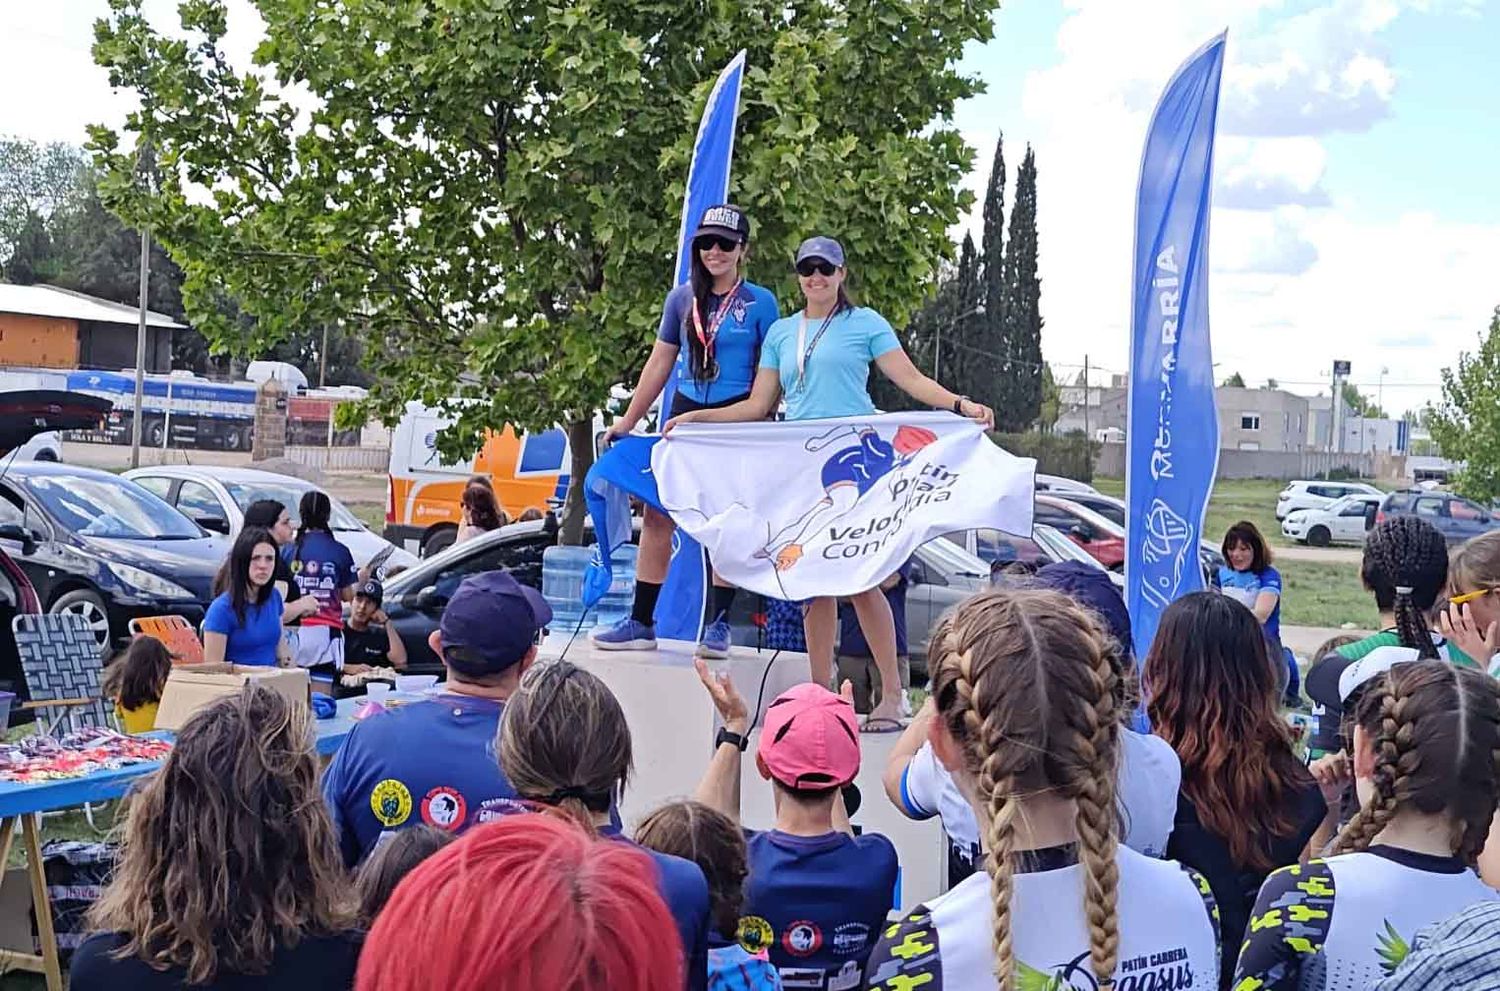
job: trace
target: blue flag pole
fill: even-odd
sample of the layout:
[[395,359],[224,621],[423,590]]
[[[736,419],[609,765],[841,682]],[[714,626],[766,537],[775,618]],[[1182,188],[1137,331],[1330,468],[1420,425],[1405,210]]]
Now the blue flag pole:
[[[747,55],[742,49],[723,69],[712,87],[698,128],[684,196],[673,285],[689,281],[692,235],[704,210],[727,199],[740,95]],[[627,498],[633,493],[655,507],[655,481],[649,477],[649,445],[630,445],[623,449],[617,444],[602,456],[586,480],[586,494],[600,549],[585,576],[584,605],[586,609],[608,592],[612,571],[611,553],[631,538]],[[702,546],[680,531],[674,536],[671,562],[655,613],[657,636],[696,641],[700,638],[709,585]],[[667,418],[676,389],[675,367],[660,398],[658,426]]]
[[1143,153],[1136,210],[1127,437],[1126,494],[1130,524],[1127,535],[1126,594],[1136,644],[1143,657],[1155,634],[1162,611],[1176,598],[1205,587],[1197,549],[1217,467],[1219,438],[1211,356],[1208,301],[1210,199],[1215,126],[1227,35],[1221,33],[1189,58],[1171,78],[1153,114]]

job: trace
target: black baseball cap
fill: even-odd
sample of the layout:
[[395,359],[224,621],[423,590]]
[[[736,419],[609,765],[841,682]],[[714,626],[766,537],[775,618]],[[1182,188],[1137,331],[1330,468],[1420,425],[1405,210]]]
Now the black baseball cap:
[[728,204],[718,204],[705,210],[693,235],[693,239],[705,235],[719,235],[736,239],[741,242],[748,242],[750,235],[750,221],[741,208]]
[[537,589],[520,584],[507,572],[495,570],[468,577],[459,586],[445,608],[440,621],[440,637],[445,665],[459,672],[476,677],[497,674],[520,662],[535,644],[538,633],[552,621],[553,612]]
[[356,591],[356,597],[363,597],[371,600],[379,607],[383,602],[383,586],[378,580],[370,579],[359,585]]

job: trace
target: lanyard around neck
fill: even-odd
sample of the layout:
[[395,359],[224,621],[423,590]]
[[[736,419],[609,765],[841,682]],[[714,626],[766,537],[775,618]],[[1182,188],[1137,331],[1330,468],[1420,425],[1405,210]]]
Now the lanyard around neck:
[[695,299],[692,309],[694,329],[707,357],[712,356],[718,331],[722,323],[727,316],[744,280],[739,279],[722,298],[706,332],[704,328],[698,306]]
[[836,309],[823,318],[822,322],[811,342],[807,341],[806,335],[808,323],[805,308],[799,318],[799,326],[797,344],[797,384],[799,388],[805,383],[806,367],[807,363],[829,327],[833,318],[838,313]]

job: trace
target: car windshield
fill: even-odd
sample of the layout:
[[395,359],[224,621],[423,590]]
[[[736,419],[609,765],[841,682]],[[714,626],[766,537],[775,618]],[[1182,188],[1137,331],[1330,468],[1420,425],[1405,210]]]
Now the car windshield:
[[1101,570],[1105,570],[1102,564],[1075,543],[1050,526],[1037,525],[1032,533],[1035,542],[1045,547],[1054,554],[1057,560],[1075,560],[1085,562]]
[[954,575],[978,578],[985,578],[989,576],[989,566],[983,561],[948,539],[937,539],[922,545],[919,549],[934,568],[946,575]]
[[[270,499],[282,503],[286,508],[294,526],[300,525],[299,506],[303,494],[314,489],[312,485],[299,486],[286,482],[255,481],[251,482],[226,482],[225,487],[243,512],[255,501]],[[339,533],[366,529],[354,515],[336,499],[330,498],[331,504],[330,527]]]
[[205,532],[185,516],[143,488],[127,480],[108,477],[60,474],[33,475],[26,482],[29,491],[68,529],[80,535],[125,539],[195,539],[203,536]]

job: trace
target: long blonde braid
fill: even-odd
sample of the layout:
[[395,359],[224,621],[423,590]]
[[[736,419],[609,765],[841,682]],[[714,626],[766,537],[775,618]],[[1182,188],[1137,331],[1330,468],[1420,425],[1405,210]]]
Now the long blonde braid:
[[1118,726],[1116,678],[1111,662],[1109,640],[1091,613],[1055,592],[1011,589],[986,592],[969,599],[941,623],[934,636],[933,695],[945,727],[961,749],[965,769],[972,777],[980,801],[989,814],[986,868],[991,878],[994,912],[995,973],[1001,989],[1013,989],[1016,965],[1012,936],[1013,852],[1019,793],[1049,789],[1076,801],[1092,964],[1102,984],[1109,985],[1118,953],[1118,931],[1114,916],[1119,871],[1114,863],[1117,823],[1113,799]]

